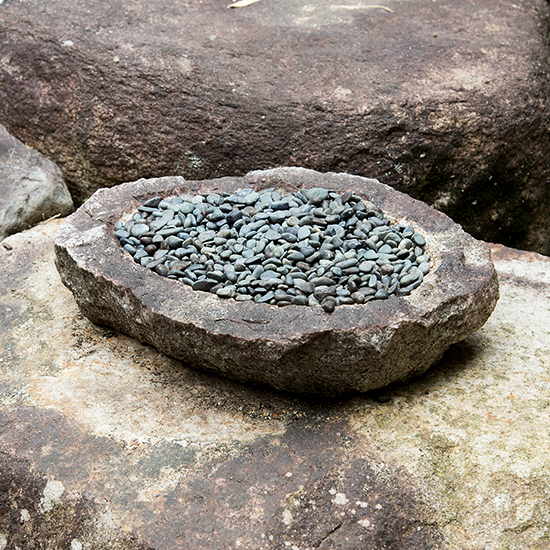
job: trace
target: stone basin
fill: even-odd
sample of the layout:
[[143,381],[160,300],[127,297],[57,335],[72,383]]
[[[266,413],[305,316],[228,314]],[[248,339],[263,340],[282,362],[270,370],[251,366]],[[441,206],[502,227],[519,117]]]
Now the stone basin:
[[[63,282],[71,291],[83,314],[93,322],[108,325],[194,367],[247,383],[261,384],[297,393],[330,396],[373,390],[423,373],[440,359],[449,346],[462,340],[482,326],[492,313],[498,299],[498,281],[488,245],[473,238],[444,214],[375,180],[346,174],[322,173],[300,168],[280,168],[271,170],[250,172],[247,176],[188,182],[180,177],[145,179],[98,191],[63,223],[55,239],[56,265]],[[318,187],[341,193],[350,191],[380,208],[391,221],[412,226],[426,237],[426,248],[431,257],[431,268],[421,285],[408,296],[393,296],[359,305],[341,305],[330,315],[320,307],[289,306],[282,308],[271,305],[220,299],[214,294],[194,290],[180,282],[162,277],[137,264],[120,245],[114,234],[114,223],[126,218],[147,200],[155,196],[172,197],[184,193],[233,192],[246,187],[258,190],[273,187],[286,191]]]

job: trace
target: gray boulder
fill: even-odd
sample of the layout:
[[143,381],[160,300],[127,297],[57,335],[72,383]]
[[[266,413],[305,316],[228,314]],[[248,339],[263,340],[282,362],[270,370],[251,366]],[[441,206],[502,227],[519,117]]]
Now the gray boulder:
[[111,4],[57,0],[53,3],[6,1],[0,8],[0,118],[12,133],[56,162],[62,169],[71,193],[79,204],[97,189],[144,177],[180,175],[190,180],[241,175],[254,170],[288,165],[374,177],[447,213],[476,238],[549,254],[550,173],[548,7],[546,0],[459,2],[451,0],[374,3],[343,1],[263,0],[245,8],[227,9],[228,1],[177,2],[120,0]]
[[[282,168],[251,173],[244,177],[190,182],[177,177],[142,180],[99,191],[65,222],[55,239],[56,264],[63,282],[72,292],[84,315],[94,322],[109,325],[195,367],[244,382],[266,384],[275,388],[304,394],[333,395],[373,390],[424,372],[439,360],[447,348],[480,328],[490,316],[498,300],[498,282],[488,246],[473,239],[445,215],[375,180],[344,174],[324,174],[300,168]],[[391,219],[413,226],[425,236],[433,264],[423,283],[410,295],[359,305],[339,306],[331,316],[320,307],[289,306],[282,308],[265,304],[227,300],[160,276],[134,262],[115,238],[113,226],[149,198],[158,195],[168,197],[190,192],[232,192],[245,187],[260,189],[275,187],[287,190],[321,187],[340,193],[350,191],[373,203]]]
[[9,235],[25,229],[39,222],[56,215],[66,216],[74,210],[72,199],[63,179],[62,173],[56,165],[39,153],[29,148],[8,133],[4,126],[0,125],[0,241]]

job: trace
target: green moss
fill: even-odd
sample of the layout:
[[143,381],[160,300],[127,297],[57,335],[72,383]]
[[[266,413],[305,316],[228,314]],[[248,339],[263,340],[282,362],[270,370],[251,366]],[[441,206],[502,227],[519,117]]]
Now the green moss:
[[191,172],[199,172],[205,165],[205,161],[191,151],[187,151],[184,155],[184,161],[186,165]]

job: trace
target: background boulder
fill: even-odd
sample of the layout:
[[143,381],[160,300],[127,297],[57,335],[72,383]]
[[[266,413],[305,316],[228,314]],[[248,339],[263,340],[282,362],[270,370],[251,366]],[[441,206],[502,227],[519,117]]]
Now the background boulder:
[[20,231],[57,214],[64,216],[70,214],[73,210],[73,202],[70,194],[64,182],[60,169],[52,162],[39,153],[30,149],[8,133],[4,127],[0,124],[0,240],[11,234]]
[[546,0],[519,0],[511,4],[493,0],[476,3],[419,0],[378,4],[322,0],[309,4],[292,0],[259,2],[245,8],[230,9],[220,0],[168,4],[160,0],[143,3],[117,0],[107,5],[86,0],[80,3],[58,0],[45,3],[8,2],[0,5],[0,118],[13,134],[54,160],[62,169],[76,203],[80,203],[98,188],[144,177],[179,175],[192,179],[242,175],[251,170],[290,165],[373,177],[443,210],[475,237],[549,254],[550,173],[548,7]]

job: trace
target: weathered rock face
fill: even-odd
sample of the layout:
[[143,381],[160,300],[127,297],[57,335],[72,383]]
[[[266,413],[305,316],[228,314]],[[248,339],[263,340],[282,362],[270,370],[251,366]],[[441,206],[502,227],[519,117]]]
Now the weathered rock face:
[[280,392],[258,389],[192,369],[131,338],[92,323],[82,316],[69,290],[62,285],[54,264],[53,238],[62,221],[53,220],[7,238],[0,246],[0,434],[0,545],[27,549],[56,547],[89,550],[207,550],[239,547],[254,550],[282,550],[286,548],[428,550],[518,550],[547,548],[549,528],[550,433],[548,420],[550,385],[550,258],[491,245],[502,295],[490,319],[481,329],[447,351],[438,366],[416,379],[375,394],[360,395],[344,400],[306,400]]
[[[259,383],[294,392],[330,395],[372,390],[423,372],[440,359],[447,348],[481,327],[491,314],[498,298],[497,276],[486,245],[476,241],[445,215],[376,181],[344,174],[323,174],[299,168],[284,168],[250,173],[246,177],[189,182],[177,177],[141,180],[98,192],[66,221],[56,238],[56,263],[63,281],[71,290],[84,314],[94,322],[109,325],[193,366],[245,382]],[[115,239],[113,225],[148,199],[157,195],[168,197],[188,192],[233,191],[246,187],[297,190],[303,188],[323,187],[341,193],[351,191],[379,207],[389,218],[406,225],[411,224],[425,236],[433,264],[423,283],[409,296],[390,298],[361,305],[339,306],[333,314],[328,314],[320,307],[287,306],[283,307],[221,299],[210,293],[195,291],[180,282],[164,278],[136,264]]]
[[514,3],[486,0],[482,3],[418,0],[381,6],[324,0],[306,5],[299,1],[259,2],[246,8],[229,10],[221,0],[167,4],[161,0],[140,3],[119,0],[107,6],[87,0],[76,5],[67,0],[53,0],[47,3],[6,2],[0,6],[0,118],[12,133],[59,164],[78,204],[99,188],[144,177],[178,175],[191,179],[243,175],[252,170],[289,165],[375,177],[444,211],[475,237],[550,254],[548,211],[550,207],[550,143],[548,96],[548,3],[544,0],[519,0]]
[[108,513],[105,506],[101,506],[67,490],[60,481],[50,479],[34,471],[27,460],[14,458],[0,451],[0,547],[33,549],[42,547],[79,549],[86,548],[109,548],[115,550],[144,550],[144,546],[109,522]]
[[73,202],[62,176],[61,172],[57,166],[37,152],[30,149],[8,133],[4,127],[0,124],[0,240],[11,234],[20,231],[57,214],[65,216],[73,211]]

